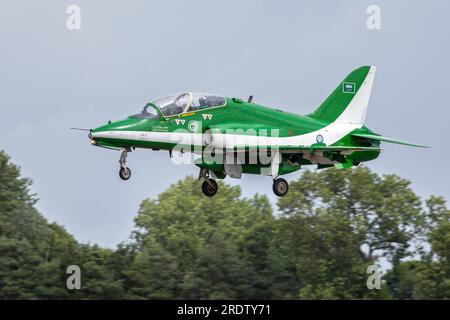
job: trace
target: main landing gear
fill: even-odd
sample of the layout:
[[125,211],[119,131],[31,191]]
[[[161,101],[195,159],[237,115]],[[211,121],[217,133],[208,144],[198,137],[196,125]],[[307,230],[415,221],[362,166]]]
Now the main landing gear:
[[273,192],[279,197],[283,197],[288,193],[289,189],[289,185],[287,181],[285,179],[281,178],[276,178],[278,179],[274,179],[273,184]]
[[128,152],[132,150],[130,150],[126,149],[122,151],[119,162],[120,166],[119,173],[120,178],[123,180],[128,180],[131,176],[131,170],[127,167],[126,166],[126,160]]
[[[209,171],[205,169],[200,169],[199,180],[203,178],[204,180],[201,187],[203,194],[208,197],[213,197],[217,193],[218,189],[218,185],[216,181],[210,177]],[[289,184],[285,179],[281,178],[275,178],[273,181],[273,192],[279,197],[284,197],[288,193],[289,189]]]
[[202,191],[204,194],[205,195],[209,197],[213,197],[217,192],[218,191],[218,187],[217,182],[213,179],[208,178],[204,180],[202,184]]
[[202,191],[205,196],[212,197],[216,194],[218,190],[218,186],[217,182],[213,179],[209,177],[209,171],[205,169],[200,169],[199,179],[204,178],[204,180],[202,184]]

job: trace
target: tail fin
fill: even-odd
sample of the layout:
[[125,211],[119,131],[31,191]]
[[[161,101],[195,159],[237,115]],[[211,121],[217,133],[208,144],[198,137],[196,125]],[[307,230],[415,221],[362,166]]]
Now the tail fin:
[[330,123],[335,121],[344,123],[363,124],[376,71],[376,66],[363,66],[351,72],[316,110],[307,116],[321,121]]

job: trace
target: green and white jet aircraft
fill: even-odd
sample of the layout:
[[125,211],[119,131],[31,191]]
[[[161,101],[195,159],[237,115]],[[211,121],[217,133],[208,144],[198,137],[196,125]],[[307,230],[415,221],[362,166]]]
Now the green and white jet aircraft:
[[90,131],[89,136],[92,145],[121,151],[119,176],[124,180],[129,180],[132,171],[126,166],[127,153],[137,148],[143,148],[157,150],[168,150],[171,157],[173,150],[197,155],[195,163],[200,169],[199,178],[203,178],[202,191],[207,196],[214,196],[219,188],[215,180],[227,177],[240,178],[243,173],[267,175],[273,178],[273,192],[278,196],[285,196],[288,191],[288,182],[279,176],[299,170],[302,165],[317,165],[318,169],[327,167],[348,168],[377,158],[380,153],[380,141],[418,147],[424,146],[385,137],[375,133],[363,125],[376,70],[375,66],[363,66],[350,73],[315,111],[303,116],[267,107],[253,103],[251,95],[247,102],[237,98],[230,98],[217,95],[186,92],[161,98],[145,105],[142,111],[123,120],[108,123],[95,129],[83,129]]

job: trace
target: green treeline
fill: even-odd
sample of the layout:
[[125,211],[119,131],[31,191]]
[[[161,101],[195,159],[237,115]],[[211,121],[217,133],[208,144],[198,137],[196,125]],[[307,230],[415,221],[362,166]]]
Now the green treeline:
[[[267,197],[256,195],[252,199],[242,198],[239,188],[221,183],[219,193],[212,199],[204,197],[195,178],[189,177],[173,185],[154,199],[144,199],[135,220],[136,226],[128,242],[121,244],[114,250],[79,243],[61,226],[49,223],[35,208],[36,197],[29,192],[30,180],[23,177],[4,152],[0,152],[0,299],[298,299],[450,299],[450,213],[443,198],[433,196],[423,202],[410,187],[410,182],[395,175],[378,175],[365,167],[347,170],[304,171],[297,181],[292,182],[288,196],[279,200],[275,214]],[[390,268],[382,272],[381,290],[368,290],[366,283],[368,276],[367,267],[382,263]],[[80,266],[82,289],[68,291],[66,267],[74,264]]]

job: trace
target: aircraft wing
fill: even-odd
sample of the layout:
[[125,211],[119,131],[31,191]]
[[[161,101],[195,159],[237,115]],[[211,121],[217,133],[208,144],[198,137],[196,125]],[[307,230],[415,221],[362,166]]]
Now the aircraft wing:
[[257,148],[253,146],[251,147],[244,145],[240,145],[236,146],[235,151],[249,151],[266,148],[267,149],[279,149],[282,153],[299,152],[308,152],[323,151],[338,152],[345,151],[349,152],[360,151],[380,151],[383,149],[376,147],[370,147],[348,146],[328,146],[320,144],[315,144],[311,146],[301,146],[289,145],[285,146],[275,145],[259,145]]
[[350,135],[357,137],[369,139],[386,142],[416,147],[429,148],[429,146],[426,146],[413,143],[396,139],[370,134],[365,134],[353,133]]

